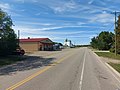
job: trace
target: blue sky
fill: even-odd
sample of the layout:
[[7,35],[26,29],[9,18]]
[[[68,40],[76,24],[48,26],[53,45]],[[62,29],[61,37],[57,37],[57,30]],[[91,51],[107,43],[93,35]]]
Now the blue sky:
[[39,37],[47,37],[54,41],[63,43],[66,38],[72,40],[73,43],[78,44],[89,44],[92,37],[96,36],[97,35],[102,31],[112,31],[113,33],[114,25],[114,15],[110,13],[116,10],[116,11],[120,11],[119,9],[120,1],[118,0],[0,0],[0,8],[1,8],[10,15],[12,19],[15,26],[13,26],[14,29],[17,34],[18,29],[19,31],[20,29],[20,38],[25,38],[30,37],[34,38]]

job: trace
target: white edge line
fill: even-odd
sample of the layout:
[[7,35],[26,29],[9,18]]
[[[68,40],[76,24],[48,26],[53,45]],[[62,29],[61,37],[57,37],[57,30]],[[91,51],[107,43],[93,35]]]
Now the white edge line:
[[[110,68],[108,68],[109,67],[113,68],[111,66],[105,63],[104,63],[100,60],[100,57],[96,54],[93,51],[93,54],[96,55],[96,57],[98,57],[98,60],[108,69],[109,72],[112,74],[112,76],[120,83],[120,80],[115,76],[115,72],[114,73],[110,70]],[[120,86],[117,87],[120,88]],[[118,77],[119,77],[119,74]],[[114,71],[115,71],[115,70]],[[117,72],[117,71],[116,71]],[[117,74],[116,75],[117,75]]]
[[[108,67],[115,73],[120,77],[120,74],[113,68],[107,63],[105,63],[107,67]],[[120,80],[111,72],[111,73],[118,81],[120,84]]]
[[79,89],[81,90],[82,88],[82,84],[84,73],[85,63],[86,53],[86,51],[84,55],[84,59],[83,63],[81,76],[79,86],[80,84]]
[[[120,80],[115,76],[115,74],[117,71],[114,69],[108,63],[105,63],[105,64],[109,69],[113,70],[113,72],[109,70],[110,73],[111,73],[113,76],[120,83]],[[120,88],[120,86],[119,85],[117,85],[118,88]],[[116,71],[116,72],[115,71]],[[113,72],[114,72],[114,73]],[[118,75],[119,76],[119,75]]]
[[[108,65],[109,64],[104,63],[100,60],[100,58],[98,59],[103,65],[106,66],[106,67],[110,73],[114,76],[114,77],[120,83],[120,80],[115,76],[115,72],[114,73],[112,71],[109,70],[112,68],[111,66]],[[118,75],[119,78],[119,75]],[[109,68],[108,67],[109,67]],[[111,68],[110,67],[111,67]],[[114,70],[115,71],[115,70]],[[117,72],[117,71],[116,72]]]

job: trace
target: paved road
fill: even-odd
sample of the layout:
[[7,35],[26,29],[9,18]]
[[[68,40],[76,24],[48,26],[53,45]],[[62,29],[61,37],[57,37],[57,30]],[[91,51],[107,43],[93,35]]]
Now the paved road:
[[[50,64],[39,68],[26,71],[22,71],[12,76],[6,75],[8,76],[1,76],[0,79],[0,84],[4,86],[1,86],[0,87],[1,88],[0,90],[34,90],[119,90],[120,86],[120,78],[115,75],[100,59],[99,61],[99,57],[95,55],[92,51],[86,48],[80,48],[76,49],[71,49],[64,51],[60,51],[59,53],[48,56],[50,58],[56,58]],[[2,80],[3,78],[3,82]]]

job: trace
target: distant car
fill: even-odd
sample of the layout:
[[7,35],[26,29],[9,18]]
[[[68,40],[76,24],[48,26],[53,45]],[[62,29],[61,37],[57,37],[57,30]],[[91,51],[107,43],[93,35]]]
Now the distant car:
[[17,50],[13,52],[13,55],[24,55],[25,53],[25,51],[23,49],[19,48],[17,49],[15,49]]

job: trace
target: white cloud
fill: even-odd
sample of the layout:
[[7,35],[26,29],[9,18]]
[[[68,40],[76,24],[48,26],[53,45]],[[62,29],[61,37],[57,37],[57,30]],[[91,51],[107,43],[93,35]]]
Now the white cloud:
[[[42,35],[72,35],[79,34],[86,33],[90,32],[88,33],[93,33],[96,31],[88,31],[90,30],[86,31],[88,30],[83,30],[77,31],[75,32],[74,30],[69,32],[68,31],[64,32],[58,31],[50,31],[48,30],[54,29],[58,29],[63,27],[58,27],[44,28],[34,28],[22,26],[20,27],[21,26],[17,27],[16,26],[12,28],[16,31],[17,34],[17,30],[20,30],[22,34],[26,34],[30,33],[28,34]],[[73,27],[75,26],[70,26]],[[48,31],[46,31],[47,29]],[[64,25],[64,27],[65,27],[65,26]]]
[[3,10],[8,11],[10,9],[10,5],[7,3],[0,3],[0,8]]
[[21,25],[22,24],[27,26],[28,25],[33,25],[31,26],[35,25],[46,26],[52,26],[56,24],[52,23],[47,23],[35,22],[30,22],[22,21],[18,21],[20,22],[16,22]]
[[41,13],[41,12],[38,13],[34,14],[37,16],[38,16],[42,14],[48,14],[50,13],[44,12]]
[[87,3],[90,4],[91,4],[95,1],[93,0],[91,0]]
[[38,3],[36,2],[40,2],[37,0],[33,0],[33,2]]
[[34,15],[38,16],[42,14],[41,13],[37,13]]
[[87,23],[81,22],[77,22],[77,25],[83,25]]
[[105,2],[100,0],[96,2],[100,3],[99,4],[103,5],[107,5],[107,2]]
[[[1,9],[6,12],[12,17],[15,16],[13,17],[18,16],[22,16],[19,14],[15,12],[17,11],[13,9],[12,5],[8,3],[0,3],[0,9]],[[16,10],[18,11],[24,12],[23,11],[25,10]]]
[[[44,33],[44,31],[46,31],[46,30],[54,30],[54,29],[60,29],[60,28],[63,28],[59,26],[59,27],[49,27],[49,28],[31,28],[31,27],[26,27],[26,26],[19,26],[17,27],[15,26],[15,27],[13,27],[14,30],[21,30],[21,32],[24,32],[24,33],[33,33],[33,34],[35,33],[38,34],[38,33],[41,33],[41,34]],[[37,33],[36,33],[37,32]]]
[[15,2],[19,2],[24,3],[26,1],[24,0],[14,0]]
[[54,36],[56,37],[49,37],[53,40],[64,40],[66,38],[64,37],[60,37]]
[[78,4],[72,1],[73,2],[70,1],[68,2],[64,2],[59,4],[55,4],[52,6],[51,7],[54,11],[56,13],[62,13],[68,11],[70,11],[74,9],[77,9],[78,5]]
[[96,22],[105,23],[109,23],[114,21],[114,16],[111,14],[105,13],[101,13],[103,14],[98,14],[91,18],[90,21],[90,22],[95,23]]

